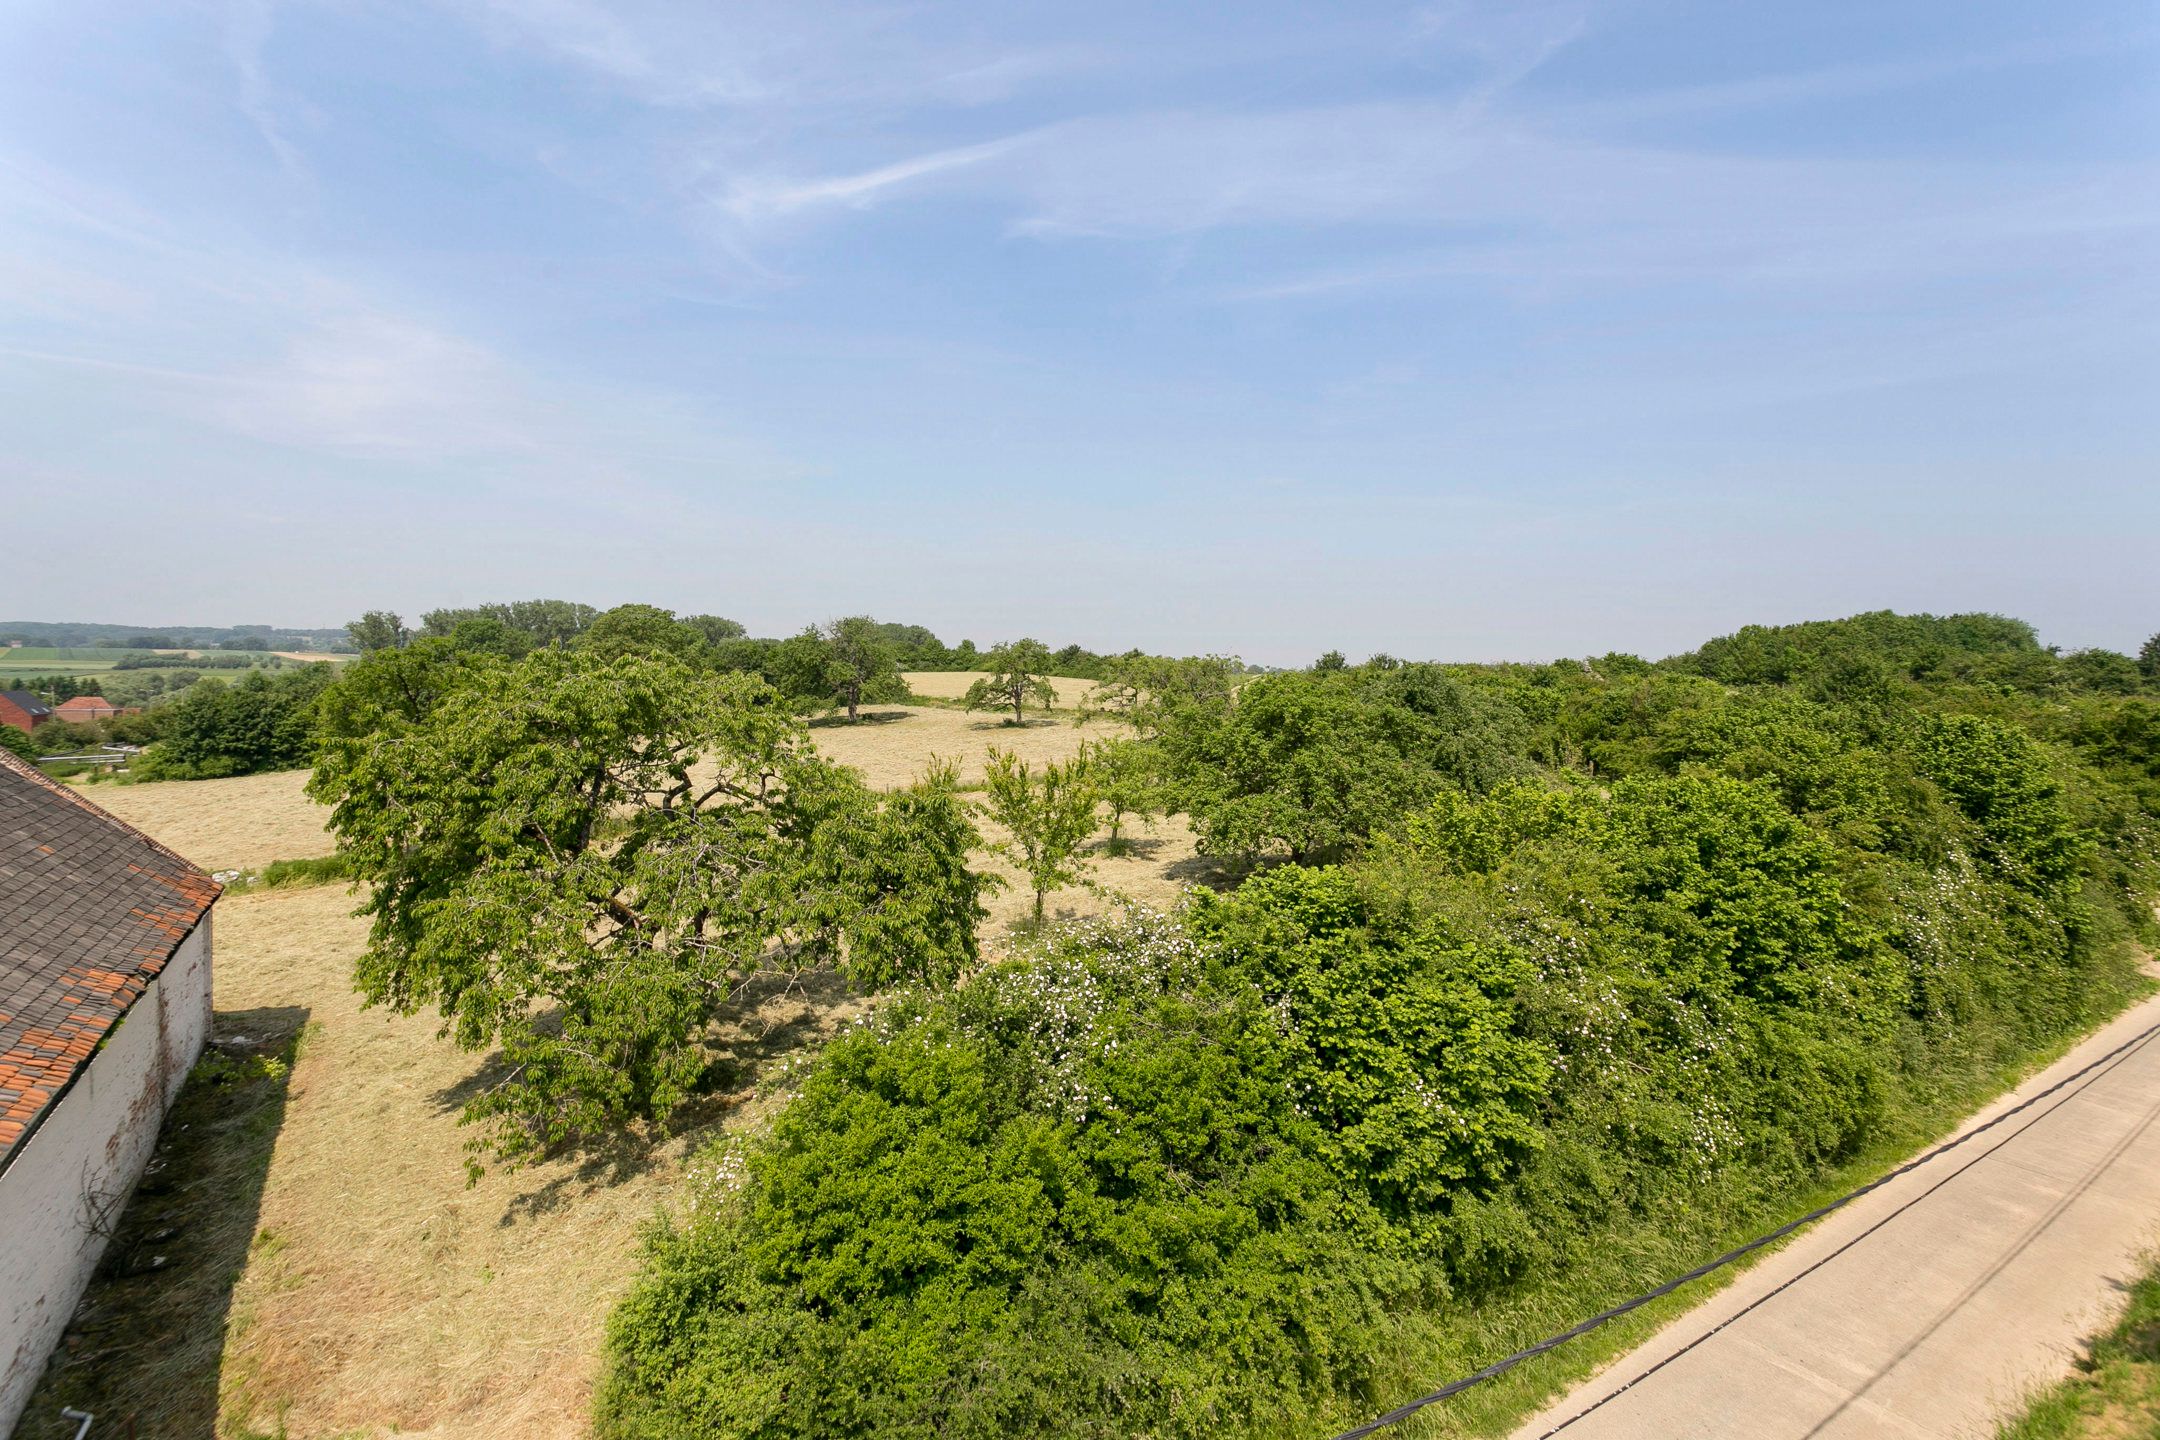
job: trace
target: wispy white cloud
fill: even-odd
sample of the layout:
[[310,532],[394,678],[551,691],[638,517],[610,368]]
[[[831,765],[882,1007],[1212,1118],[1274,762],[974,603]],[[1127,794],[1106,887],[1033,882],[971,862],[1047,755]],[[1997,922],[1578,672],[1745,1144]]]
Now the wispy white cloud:
[[986,104],[1005,99],[1032,81],[1095,64],[1100,55],[1090,46],[1009,44],[986,38],[970,23],[940,29],[931,9],[886,3],[804,4],[789,0],[742,0],[722,6],[687,6],[654,0],[606,6],[595,0],[483,0],[477,12],[458,0],[456,10],[475,14],[497,42],[529,48],[568,64],[649,105],[696,110],[717,107],[778,110],[875,104],[903,107]]
[[1030,141],[1031,135],[1018,135],[982,143],[930,152],[860,172],[820,178],[740,178],[732,182],[717,206],[735,219],[750,220],[783,216],[822,206],[869,207],[890,191],[923,179],[976,166],[1009,154]]
[[236,72],[238,87],[237,104],[285,171],[297,178],[306,178],[309,172],[300,150],[287,136],[275,108],[263,58],[272,32],[274,0],[228,0],[225,12],[224,53]]

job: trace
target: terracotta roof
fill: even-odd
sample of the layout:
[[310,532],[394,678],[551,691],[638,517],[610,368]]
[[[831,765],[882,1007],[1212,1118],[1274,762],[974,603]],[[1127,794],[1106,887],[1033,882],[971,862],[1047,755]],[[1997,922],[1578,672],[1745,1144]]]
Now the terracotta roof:
[[113,709],[118,708],[101,696],[76,696],[60,703],[56,708],[56,713],[64,714],[72,711]]
[[0,749],[0,1171],[90,1060],[93,1054],[208,911],[222,889],[195,865]]

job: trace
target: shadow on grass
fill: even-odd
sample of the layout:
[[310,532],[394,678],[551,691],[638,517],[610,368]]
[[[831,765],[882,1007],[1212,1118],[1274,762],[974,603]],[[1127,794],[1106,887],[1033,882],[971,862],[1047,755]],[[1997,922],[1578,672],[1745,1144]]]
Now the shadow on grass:
[[911,718],[910,712],[905,710],[863,710],[853,722],[844,714],[820,716],[807,721],[808,728],[814,729],[839,728],[843,729],[866,725],[880,725],[903,721]]
[[1194,855],[1169,863],[1162,872],[1165,878],[1183,885],[1197,885],[1220,891],[1230,891],[1259,869],[1265,868],[1269,862],[1203,855]]
[[18,1440],[75,1435],[76,1424],[59,1418],[63,1406],[96,1415],[96,1433],[152,1440],[218,1440],[223,1355],[228,1331],[245,1323],[233,1315],[233,1291],[253,1251],[277,1244],[275,1236],[255,1231],[264,1185],[287,1103],[290,1071],[310,1013],[303,1007],[269,1007],[215,1014],[212,1044],[192,1071],[165,1123],[149,1166],[127,1203],[102,1261],[15,1432]]
[[968,728],[979,731],[1008,731],[1031,728],[1055,728],[1064,723],[1052,715],[1043,715],[1017,721],[1009,717],[972,722]]
[[[499,1225],[506,1226],[560,1210],[584,1194],[629,1182],[655,1168],[670,1140],[717,1126],[750,1097],[765,1065],[823,1042],[837,1014],[859,997],[846,980],[834,971],[818,970],[795,975],[756,975],[738,987],[718,1016],[707,1048],[708,1064],[698,1091],[661,1122],[612,1127],[555,1145],[534,1163],[551,1171],[509,1199]],[[457,1112],[501,1083],[510,1069],[499,1052],[490,1055],[464,1078],[433,1093],[431,1100],[444,1112]]]

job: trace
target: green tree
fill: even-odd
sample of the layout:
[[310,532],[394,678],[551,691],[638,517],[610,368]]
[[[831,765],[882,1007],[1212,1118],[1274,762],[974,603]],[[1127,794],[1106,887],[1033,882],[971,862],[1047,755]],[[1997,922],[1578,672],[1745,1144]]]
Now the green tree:
[[212,778],[300,767],[311,759],[315,702],[331,681],[331,666],[318,663],[273,678],[258,670],[231,684],[207,678],[162,713],[163,737],[147,756],[142,770],[148,777],[186,779]]
[[1097,793],[1093,768],[1085,752],[1063,763],[1046,761],[1038,771],[1014,754],[992,746],[985,778],[987,814],[1007,831],[1007,836],[990,847],[1011,859],[1027,877],[1033,892],[1034,919],[1043,920],[1045,895],[1051,890],[1079,882],[1089,869],[1080,849],[1097,828]]
[[2062,665],[2066,677],[2080,688],[2104,693],[2133,694],[2140,690],[2144,676],[2138,661],[2120,653],[2099,649],[2082,649],[2063,656]]
[[578,647],[592,653],[613,658],[631,654],[666,655],[688,661],[701,657],[708,643],[699,629],[680,620],[669,610],[645,604],[624,604],[599,614],[574,642]]
[[727,642],[742,639],[747,633],[746,629],[740,622],[716,615],[697,615],[683,618],[682,623],[703,634],[708,646],[717,647]]
[[2160,680],[2160,634],[2156,634],[2146,640],[2138,652],[2137,663],[2142,673],[2149,679]]
[[401,648],[411,637],[398,614],[383,610],[373,610],[365,613],[360,619],[348,623],[345,628],[355,647],[364,655],[380,650]]
[[1029,699],[1038,700],[1047,712],[1057,695],[1048,681],[1050,653],[1042,643],[1029,637],[994,647],[984,662],[991,674],[972,683],[962,699],[968,711],[1012,709],[1014,725],[1024,723],[1024,706]]
[[440,609],[423,614],[423,634],[445,638],[463,621],[474,619],[493,619],[528,637],[535,646],[561,647],[569,644],[593,624],[600,612],[590,605],[560,600],[534,600],[505,603],[492,603],[473,607]]
[[1079,718],[1083,724],[1102,716],[1126,722],[1145,739],[1159,735],[1172,714],[1189,709],[1216,717],[1228,710],[1244,672],[1241,664],[1233,657],[1214,656],[1173,659],[1131,652],[1102,661],[1100,677],[1081,707]]
[[861,704],[903,700],[907,693],[889,645],[881,638],[877,624],[868,616],[855,616],[808,628],[778,646],[771,661],[775,686],[819,709],[845,708],[849,722],[857,721]]
[[1109,824],[1108,847],[1113,854],[1122,850],[1121,827],[1128,817],[1147,823],[1165,811],[1159,751],[1149,743],[1128,738],[1092,744],[1084,750],[1100,802],[1107,811]]
[[490,658],[464,668],[419,719],[325,743],[308,793],[329,805],[340,852],[366,884],[371,930],[356,976],[366,1000],[409,1014],[434,1006],[461,1047],[502,1051],[506,1075],[467,1107],[467,1118],[492,1121],[491,1147],[513,1161],[635,1119],[661,1119],[700,1085],[708,1065],[703,1040],[722,1002],[751,973],[835,965],[865,985],[906,978],[943,983],[973,963],[982,879],[966,867],[976,835],[948,768],[889,798],[872,793],[854,773],[819,758],[803,730],[753,677],[711,675],[666,656],[543,649],[513,663]]

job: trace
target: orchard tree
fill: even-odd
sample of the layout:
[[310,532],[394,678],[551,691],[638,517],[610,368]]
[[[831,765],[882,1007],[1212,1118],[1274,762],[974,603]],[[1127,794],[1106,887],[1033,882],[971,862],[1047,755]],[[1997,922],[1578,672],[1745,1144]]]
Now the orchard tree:
[[1145,739],[1160,734],[1172,714],[1188,708],[1218,714],[1229,709],[1243,675],[1243,665],[1234,657],[1214,656],[1175,659],[1132,652],[1102,661],[1102,675],[1081,708],[1079,719],[1083,723],[1102,717],[1124,721]]
[[1024,724],[1024,706],[1029,699],[1039,700],[1046,712],[1057,698],[1054,688],[1048,683],[1050,652],[1041,642],[1028,637],[994,647],[984,662],[991,674],[972,683],[962,700],[968,711],[1012,709],[1014,725]]
[[987,814],[1009,833],[989,848],[1010,858],[1027,876],[1033,892],[1035,920],[1043,920],[1045,896],[1050,890],[1081,881],[1089,867],[1080,849],[1096,829],[1097,794],[1092,764],[1084,751],[1065,763],[1046,762],[1038,772],[1016,754],[991,747],[986,775]]
[[845,708],[849,722],[857,721],[861,704],[903,700],[907,694],[890,646],[881,638],[877,624],[868,616],[854,616],[811,627],[779,645],[772,660],[776,683],[783,692],[806,701],[816,708]]
[[[398,614],[383,610],[373,610],[365,613],[361,618],[346,625],[346,630],[355,647],[363,654],[400,648],[408,642],[410,635]],[[166,637],[142,637],[162,639]]]
[[1093,776],[1097,795],[1107,812],[1109,824],[1108,847],[1113,854],[1122,850],[1121,827],[1127,817],[1148,823],[1165,810],[1159,751],[1151,744],[1130,738],[1092,744],[1085,752]]
[[864,986],[905,978],[943,984],[974,964],[983,879],[966,862],[979,838],[947,766],[907,790],[880,796],[851,771],[823,760],[768,686],[751,676],[713,674],[666,655],[544,649],[513,662],[486,655],[434,676],[447,687],[423,713],[324,738],[308,793],[329,806],[340,853],[366,885],[370,935],[355,976],[366,1001],[409,1014],[433,1007],[461,1048],[501,1052],[503,1077],[466,1107],[466,1118],[490,1123],[484,1147],[512,1163],[635,1120],[662,1121],[706,1079],[709,1029],[734,988],[755,973],[832,966]]

